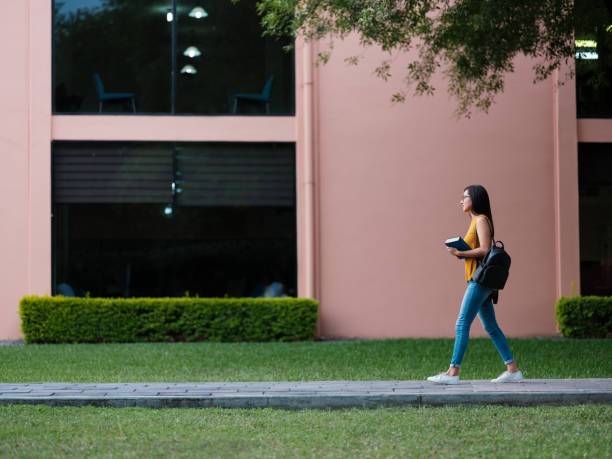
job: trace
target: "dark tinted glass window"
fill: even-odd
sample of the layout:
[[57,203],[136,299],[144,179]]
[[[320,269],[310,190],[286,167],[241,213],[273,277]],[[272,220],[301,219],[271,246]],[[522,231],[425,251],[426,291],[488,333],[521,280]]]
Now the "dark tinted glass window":
[[263,38],[255,1],[240,1],[234,5],[230,0],[198,1],[178,0],[177,68],[176,108],[179,113],[267,113],[288,114],[293,113],[293,55],[282,50],[282,46],[289,44],[290,40],[278,41],[270,37]]
[[575,35],[576,41],[576,78],[577,112],[578,117],[606,118],[612,117],[612,2],[601,0],[576,0],[577,27]]
[[208,0],[204,2],[181,0],[55,0],[54,5],[54,112],[59,113],[100,113],[231,114],[294,114],[294,97],[293,52],[284,52],[283,47],[292,43],[291,39],[263,38],[254,1]]
[[54,112],[99,112],[110,113],[153,112],[169,113],[171,109],[171,28],[163,17],[164,11],[171,7],[172,0],[159,1],[141,0],[57,0],[54,4]]
[[56,294],[124,297],[139,296],[182,296],[186,293],[203,296],[297,296],[297,255],[295,189],[295,160],[293,144],[268,143],[264,144],[236,143],[54,142],[53,147],[53,287]]
[[612,149],[611,143],[593,144],[581,143],[579,147],[579,179],[580,245],[581,271],[581,295],[601,295],[608,296],[612,295]]

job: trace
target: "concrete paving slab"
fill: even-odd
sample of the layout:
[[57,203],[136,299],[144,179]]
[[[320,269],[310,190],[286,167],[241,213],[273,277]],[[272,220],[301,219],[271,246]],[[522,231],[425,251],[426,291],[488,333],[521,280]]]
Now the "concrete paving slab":
[[493,404],[526,406],[533,405],[563,405],[585,403],[612,403],[612,379],[590,379],[525,380],[519,383],[496,384],[486,380],[461,381],[459,385],[439,385],[424,381],[309,381],[257,382],[105,383],[0,383],[0,404],[46,404],[54,406],[80,406],[84,405],[117,407],[140,406],[156,408],[173,407],[277,408],[294,409],[329,409],[353,407],[400,406],[484,405]]

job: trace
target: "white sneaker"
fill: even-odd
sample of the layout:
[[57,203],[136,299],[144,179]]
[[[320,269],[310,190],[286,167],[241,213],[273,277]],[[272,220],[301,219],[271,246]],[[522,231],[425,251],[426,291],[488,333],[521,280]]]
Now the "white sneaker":
[[455,384],[459,384],[459,376],[450,376],[445,373],[440,373],[439,375],[433,376],[427,378],[428,381],[438,384],[445,384],[450,385]]
[[498,378],[490,380],[492,381],[490,382],[497,383],[504,383],[519,382],[523,380],[523,376],[520,370],[519,371],[512,373],[506,371],[499,376]]

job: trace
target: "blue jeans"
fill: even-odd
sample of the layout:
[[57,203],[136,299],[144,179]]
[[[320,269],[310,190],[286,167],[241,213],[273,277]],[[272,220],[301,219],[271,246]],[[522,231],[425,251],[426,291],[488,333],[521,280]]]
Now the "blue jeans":
[[453,354],[451,362],[451,366],[459,368],[463,359],[468,343],[470,328],[477,313],[483,325],[485,330],[490,336],[494,344],[506,365],[514,361],[512,354],[505,336],[496,322],[494,308],[490,296],[493,291],[487,287],[469,280],[456,324],[456,335]]

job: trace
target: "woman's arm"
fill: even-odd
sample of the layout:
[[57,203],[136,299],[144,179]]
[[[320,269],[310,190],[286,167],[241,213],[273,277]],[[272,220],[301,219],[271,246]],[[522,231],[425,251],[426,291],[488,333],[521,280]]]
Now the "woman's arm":
[[483,258],[486,254],[488,250],[481,247],[478,248],[466,251],[457,251],[456,256],[460,256],[468,258],[474,257],[475,258]]
[[476,228],[478,239],[481,243],[479,248],[465,251],[459,251],[456,249],[449,247],[449,252],[454,255],[468,258],[472,257],[479,258],[483,258],[491,246],[491,234],[489,225],[486,218],[479,218],[476,223]]

